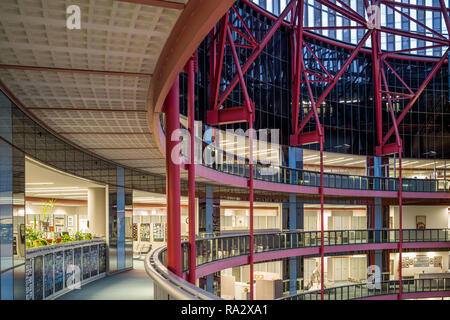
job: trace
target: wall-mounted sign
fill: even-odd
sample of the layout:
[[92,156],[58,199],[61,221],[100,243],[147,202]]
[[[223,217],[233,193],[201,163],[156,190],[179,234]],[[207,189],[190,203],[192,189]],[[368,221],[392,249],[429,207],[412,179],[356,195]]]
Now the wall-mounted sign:
[[414,260],[414,267],[429,267],[430,265],[430,260],[428,256],[424,255],[417,255]]

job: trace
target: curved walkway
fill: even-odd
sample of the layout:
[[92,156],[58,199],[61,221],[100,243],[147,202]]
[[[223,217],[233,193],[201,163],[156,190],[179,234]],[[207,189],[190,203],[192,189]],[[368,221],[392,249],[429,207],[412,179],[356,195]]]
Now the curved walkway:
[[138,260],[134,260],[134,269],[116,274],[90,283],[83,286],[78,290],[74,290],[58,298],[58,300],[154,300],[153,280],[146,274],[143,261]]

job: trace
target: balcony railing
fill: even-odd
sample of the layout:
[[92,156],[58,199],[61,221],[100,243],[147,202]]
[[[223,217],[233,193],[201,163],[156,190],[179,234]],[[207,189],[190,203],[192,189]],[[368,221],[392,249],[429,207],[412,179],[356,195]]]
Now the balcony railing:
[[[196,240],[197,251],[196,257],[198,266],[228,258],[249,255],[250,239],[249,234],[235,234],[201,239]],[[290,231],[254,234],[254,247],[256,253],[293,249],[316,247],[320,246],[320,231]],[[360,244],[398,243],[400,231],[392,229],[374,230],[368,229],[360,230],[330,230],[324,231],[324,246],[330,246]],[[366,283],[355,284],[325,288],[324,300],[340,300],[369,298],[375,296],[399,294],[399,280],[382,281],[380,285],[374,289],[370,288]],[[152,259],[157,258],[160,271],[147,271],[152,277],[159,279],[166,292],[176,290],[171,296],[181,295],[179,291],[190,291],[196,298],[205,299],[212,299],[211,295],[204,292],[205,297],[200,297],[203,290],[194,287],[183,280],[176,277],[165,268],[167,260],[167,249],[163,247],[158,249],[156,254],[152,254]],[[402,279],[402,294],[426,292],[450,291],[450,278],[434,278],[430,279]],[[414,243],[427,242],[450,242],[450,229],[404,229],[402,234],[404,242]],[[320,290],[306,291],[293,295],[282,297],[281,300],[320,300]],[[188,272],[188,262],[189,246],[187,242],[182,242],[182,272]],[[284,284],[284,291],[288,291],[289,284],[287,280]],[[156,273],[164,273],[164,282]],[[301,286],[297,280],[297,291]],[[183,294],[183,299],[187,298]]]
[[[196,256],[197,266],[223,259],[241,256],[250,254],[250,236],[247,234],[230,235],[205,238],[196,240]],[[280,232],[260,233],[254,235],[254,247],[255,253],[259,253],[283,250],[316,247],[320,246],[321,242],[321,231],[289,231],[287,232]],[[367,244],[399,243],[400,231],[397,229],[362,229],[360,230],[330,230],[324,231],[324,246]],[[450,242],[450,229],[404,229],[402,234],[404,243],[413,242]],[[187,241],[182,244],[182,262],[183,271],[187,271],[189,247]],[[165,252],[163,252],[163,263],[165,263]]]
[[[381,281],[378,289],[372,288],[376,286],[371,284],[370,289],[367,283],[355,284],[333,287],[324,289],[324,300],[345,300],[369,298],[376,296],[399,294],[399,280]],[[437,278],[433,279],[402,279],[402,294],[428,292],[450,291],[450,278]],[[321,290],[315,290],[313,291],[307,291],[293,295],[276,299],[279,300],[321,300]]]
[[[279,166],[273,167],[258,163],[253,165],[253,175],[255,180],[277,183],[313,187],[320,187],[320,172],[296,169]],[[324,188],[347,189],[377,191],[398,191],[399,187],[399,182],[398,178],[373,177],[369,176],[339,174],[333,173],[324,173]],[[402,181],[403,192],[447,192],[448,188],[448,180],[416,179],[403,178]],[[249,178],[249,167],[248,163],[240,163],[237,161],[234,163],[218,163],[202,164],[205,166],[218,171],[229,174],[245,178]],[[267,174],[269,168],[271,174]]]
[[[320,187],[320,172],[297,169],[280,166],[273,166],[259,163],[255,163],[253,167],[253,176],[255,180],[293,185],[313,187]],[[399,183],[398,178],[391,178],[331,173],[326,172],[324,175],[324,188],[376,191],[399,191]],[[202,161],[203,166],[228,174],[249,179],[249,164],[247,159],[234,154],[227,153],[223,150],[206,143],[202,140],[196,137],[196,141],[201,145],[201,154],[203,155],[206,148],[209,148],[209,154],[214,154],[209,161]],[[418,179],[402,178],[402,188],[403,192],[448,192],[450,186],[448,179]],[[160,126],[165,133],[165,114],[160,115]],[[186,150],[182,151],[183,154],[187,154]]]

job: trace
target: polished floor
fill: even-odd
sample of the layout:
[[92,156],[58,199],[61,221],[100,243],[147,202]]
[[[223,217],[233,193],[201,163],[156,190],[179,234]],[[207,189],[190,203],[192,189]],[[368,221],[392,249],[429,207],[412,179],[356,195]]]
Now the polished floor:
[[138,260],[134,260],[134,269],[101,279],[85,285],[80,288],[82,289],[74,290],[58,298],[58,300],[153,300],[153,296],[154,292],[153,287],[153,282],[149,276],[146,273],[143,262]]

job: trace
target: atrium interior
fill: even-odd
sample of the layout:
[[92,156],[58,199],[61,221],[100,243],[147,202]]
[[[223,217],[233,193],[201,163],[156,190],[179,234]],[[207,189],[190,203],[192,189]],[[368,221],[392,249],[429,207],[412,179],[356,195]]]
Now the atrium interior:
[[0,300],[215,300],[407,300],[450,300],[450,0],[107,0],[101,1],[1,0],[0,11]]

